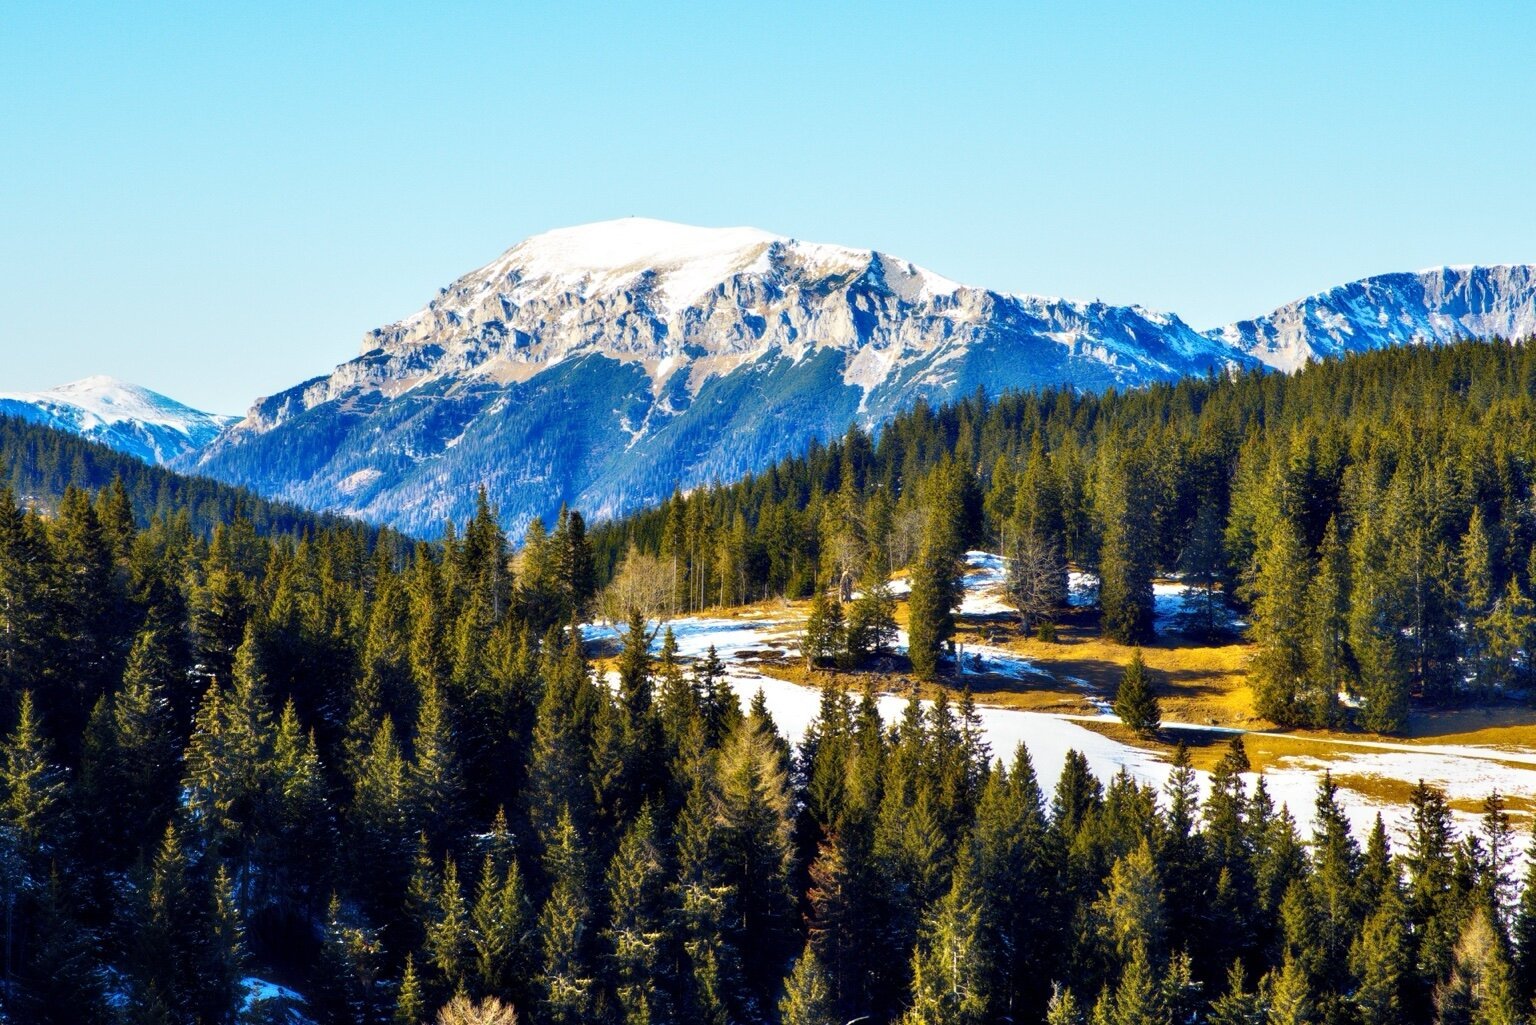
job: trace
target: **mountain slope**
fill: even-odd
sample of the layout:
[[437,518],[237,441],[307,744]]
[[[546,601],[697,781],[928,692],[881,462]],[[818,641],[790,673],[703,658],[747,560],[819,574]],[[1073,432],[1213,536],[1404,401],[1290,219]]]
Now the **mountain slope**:
[[1279,370],[1294,371],[1310,358],[1336,356],[1404,344],[1444,343],[1462,338],[1519,338],[1536,334],[1536,265],[1509,265],[1485,267],[1448,267],[1364,278],[1287,304],[1264,317],[1243,321],[1209,333],[1212,337]]
[[1097,390],[1257,364],[1171,315],[1130,307],[1014,295],[968,287],[879,252],[797,241],[748,228],[708,229],[633,219],[560,230],[531,238],[446,288],[420,312],[368,334],[361,355],[324,376],[257,403],[245,419],[183,465],[281,497],[427,533],[468,514],[478,485],[487,485],[513,530],[569,501],[595,516],[613,515],[683,487],[741,474],[858,422],[874,425],[920,397],[936,401],[971,392],[1067,383]]
[[151,390],[106,376],[94,376],[40,392],[0,392],[0,413],[70,432],[151,463],[161,463],[202,448],[238,418],[203,413]]

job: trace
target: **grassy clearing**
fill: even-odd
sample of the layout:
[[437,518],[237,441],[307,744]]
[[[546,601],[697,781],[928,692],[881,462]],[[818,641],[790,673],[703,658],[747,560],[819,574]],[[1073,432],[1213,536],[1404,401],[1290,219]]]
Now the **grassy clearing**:
[[[1165,718],[1176,721],[1248,729],[1267,729],[1274,725],[1255,715],[1244,668],[1252,647],[1244,643],[1202,644],[1165,636],[1141,648],[1146,666],[1151,670]],[[1107,700],[1112,699],[1125,666],[1129,663],[1135,648],[1104,638],[1099,629],[1097,612],[1077,608],[1057,622],[1057,641],[1047,642],[1021,636],[1015,624],[1000,616],[962,621],[957,639],[964,644],[986,643],[1025,658],[1064,682]]]

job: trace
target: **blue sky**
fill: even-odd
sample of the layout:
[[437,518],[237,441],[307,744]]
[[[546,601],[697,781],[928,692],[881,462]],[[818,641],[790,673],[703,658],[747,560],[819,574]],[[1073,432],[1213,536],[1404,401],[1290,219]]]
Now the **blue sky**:
[[1448,263],[1536,261],[1536,5],[1521,3],[914,4],[885,3],[116,4],[10,4],[0,24],[0,389],[41,388],[99,371],[135,380],[202,407],[229,412],[354,356],[364,331],[418,309],[439,287],[528,235],[552,227],[634,214],[712,225],[748,224],[812,240],[881,248],[972,284],[1173,309],[1199,328],[1216,325],[1365,274]]

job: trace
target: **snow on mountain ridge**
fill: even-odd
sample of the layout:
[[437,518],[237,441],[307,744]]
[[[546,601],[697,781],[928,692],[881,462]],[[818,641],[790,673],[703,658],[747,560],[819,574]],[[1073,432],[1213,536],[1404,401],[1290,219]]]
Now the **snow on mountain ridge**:
[[295,500],[431,533],[448,514],[460,519],[466,479],[492,486],[513,530],[565,499],[594,517],[621,513],[671,490],[738,475],[857,422],[874,427],[921,397],[937,402],[976,391],[1066,384],[1087,388],[1127,386],[1255,363],[1168,314],[1106,304],[1016,295],[963,285],[902,259],[873,250],[800,241],[750,228],[700,228],[636,219],[562,229],[529,238],[442,289],[423,310],[366,334],[360,355],[328,374],[256,403],[246,418],[185,466]]
[[1301,367],[1309,359],[1372,350],[1396,345],[1445,343],[1462,338],[1519,338],[1536,334],[1536,265],[1504,264],[1484,266],[1449,266],[1378,275],[1339,285],[1287,304],[1266,315],[1207,332],[1208,336],[1249,354],[1276,369],[1289,372]]

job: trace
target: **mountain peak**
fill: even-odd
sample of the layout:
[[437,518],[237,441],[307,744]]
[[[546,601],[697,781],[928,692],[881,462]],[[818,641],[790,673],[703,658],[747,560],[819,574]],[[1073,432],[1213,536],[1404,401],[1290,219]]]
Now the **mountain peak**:
[[541,261],[565,271],[616,271],[704,259],[750,250],[789,239],[754,227],[705,227],[643,217],[631,217],[558,228],[529,237],[509,250],[528,262]]
[[877,424],[921,396],[935,402],[975,391],[1071,384],[1086,388],[1122,386],[1253,363],[1170,316],[1121,307],[1015,295],[960,284],[877,250],[808,242],[750,227],[705,228],[642,217],[558,229],[530,237],[450,284],[417,313],[366,334],[359,357],[330,374],[258,402],[245,419],[187,465],[214,476],[420,532],[439,530],[444,517],[463,519],[464,479],[490,488],[514,531],[566,501],[597,517],[612,515],[680,487],[731,477],[858,423]]
[[790,240],[752,227],[708,228],[644,218],[627,218],[553,230],[530,238],[511,248],[492,268],[519,271],[524,280],[549,280],[569,288],[584,283],[592,290],[624,284],[647,273],[656,275],[671,310],[685,305],[731,276],[756,267],[766,267],[764,257],[770,246]]

